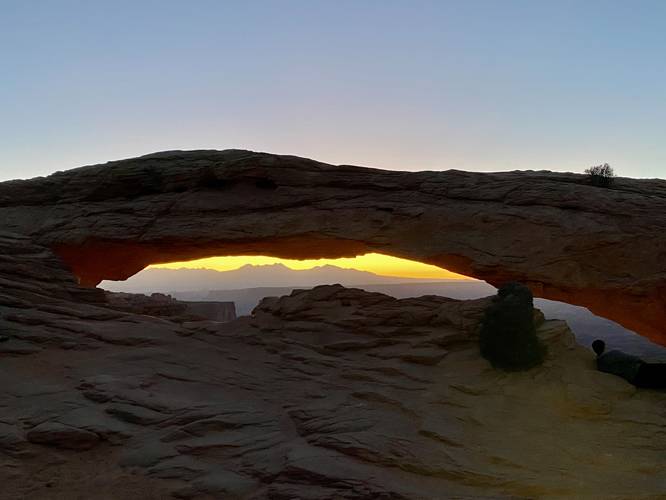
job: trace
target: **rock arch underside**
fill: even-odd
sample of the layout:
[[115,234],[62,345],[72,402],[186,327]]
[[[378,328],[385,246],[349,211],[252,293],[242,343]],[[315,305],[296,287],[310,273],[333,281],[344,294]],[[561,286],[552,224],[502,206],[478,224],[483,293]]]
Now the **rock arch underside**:
[[355,288],[327,285],[262,299],[249,316],[218,316],[227,302],[181,302],[164,295],[150,296],[107,292],[94,286],[102,279],[125,279],[151,263],[227,254],[266,254],[287,257],[333,257],[380,252],[427,262],[498,284],[512,279],[528,283],[537,295],[583,305],[663,344],[666,182],[618,179],[613,189],[591,187],[584,175],[535,172],[483,174],[454,171],[408,173],[323,164],[301,158],[239,151],[167,152],[55,174],[46,178],[0,183],[0,369],[5,387],[0,393],[0,478],[3,498],[89,498],[92,491],[108,491],[113,498],[278,498],[313,499],[566,498],[665,497],[663,458],[666,441],[663,392],[637,389],[619,377],[598,371],[591,350],[578,344],[566,322],[534,313],[536,334],[547,348],[545,363],[522,373],[498,371],[479,355],[478,328],[491,299],[459,300],[431,295],[400,299]]
[[612,190],[591,186],[584,175],[546,172],[473,173],[453,170],[438,172],[400,172],[350,166],[334,166],[302,158],[237,150],[168,152],[59,172],[48,177],[0,183],[0,230],[20,234],[56,252],[83,286],[93,286],[105,279],[124,280],[150,264],[222,255],[261,254],[289,258],[347,257],[374,251],[437,265],[497,285],[513,279],[528,284],[537,296],[583,306],[657,342],[666,343],[666,181],[617,178]]

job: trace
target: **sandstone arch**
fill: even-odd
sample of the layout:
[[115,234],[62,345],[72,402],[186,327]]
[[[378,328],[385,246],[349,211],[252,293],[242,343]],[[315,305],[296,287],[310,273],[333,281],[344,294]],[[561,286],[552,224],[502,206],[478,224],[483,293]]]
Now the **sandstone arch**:
[[20,233],[55,250],[84,285],[92,286],[104,279],[125,279],[152,263],[218,255],[261,254],[295,258],[342,257],[374,251],[431,263],[496,285],[512,279],[529,283],[537,296],[579,304],[666,346],[666,181],[619,179],[612,190],[590,186],[583,175],[542,172],[474,173],[451,170],[444,172],[397,172],[357,167],[329,165],[297,157],[229,150],[215,151],[168,152],[57,173],[47,178],[0,183],[0,230]]

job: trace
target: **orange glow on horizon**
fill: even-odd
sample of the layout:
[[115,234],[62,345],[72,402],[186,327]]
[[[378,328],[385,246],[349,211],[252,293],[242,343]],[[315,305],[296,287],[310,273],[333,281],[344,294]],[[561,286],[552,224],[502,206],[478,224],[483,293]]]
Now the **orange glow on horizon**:
[[350,258],[297,260],[293,259],[284,259],[266,256],[233,256],[205,258],[191,261],[152,265],[151,268],[158,268],[177,269],[181,268],[196,269],[211,269],[221,271],[235,270],[247,264],[256,266],[265,265],[282,264],[291,269],[297,270],[310,269],[318,266],[331,265],[343,268],[370,272],[380,275],[407,278],[432,279],[473,279],[436,266],[414,261],[376,253],[370,253]]

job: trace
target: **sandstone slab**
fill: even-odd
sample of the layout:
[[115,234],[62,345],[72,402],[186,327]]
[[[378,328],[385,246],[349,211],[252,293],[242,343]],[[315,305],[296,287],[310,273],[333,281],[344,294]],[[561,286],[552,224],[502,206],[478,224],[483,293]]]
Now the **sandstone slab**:
[[[4,357],[0,372],[7,385],[1,396],[0,452],[11,460],[11,467],[2,469],[4,493],[10,498],[73,498],[101,488],[127,498],[283,498],[328,499],[347,498],[438,499],[445,495],[458,498],[519,498],[634,497],[638,490],[648,499],[666,495],[666,476],[661,465],[666,444],[666,394],[637,390],[619,378],[595,371],[592,354],[577,345],[565,323],[536,317],[539,335],[549,348],[547,363],[528,372],[507,374],[495,371],[478,354],[477,326],[489,299],[461,301],[432,296],[399,300],[383,295],[334,285],[263,300],[252,316],[225,323],[205,322],[180,323],[106,308],[99,305],[16,290],[15,302],[0,302],[2,328],[21,330],[23,340],[40,348],[31,354]],[[88,334],[102,323],[108,331],[122,331],[126,342],[109,342],[106,336]],[[82,347],[68,350],[60,348],[65,339]],[[154,343],[130,341],[143,338],[155,331]]]
[[98,435],[93,432],[63,424],[56,422],[46,422],[29,430],[26,435],[28,440],[32,443],[47,445],[65,449],[78,450],[86,450],[92,448],[97,445],[100,440]]

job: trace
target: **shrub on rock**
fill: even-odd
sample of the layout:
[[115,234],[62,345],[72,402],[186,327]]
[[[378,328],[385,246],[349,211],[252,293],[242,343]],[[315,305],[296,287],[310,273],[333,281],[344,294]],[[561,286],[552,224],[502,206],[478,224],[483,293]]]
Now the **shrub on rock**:
[[542,363],[546,353],[546,347],[537,339],[534,321],[533,296],[528,287],[518,283],[508,283],[500,288],[492,303],[485,312],[480,333],[480,347],[481,355],[489,361],[494,367],[509,371],[520,371],[529,369]]
[[610,187],[613,182],[615,174],[612,168],[608,163],[605,163],[601,165],[594,166],[585,170],[585,172],[589,177],[590,181],[594,186],[605,187]]

